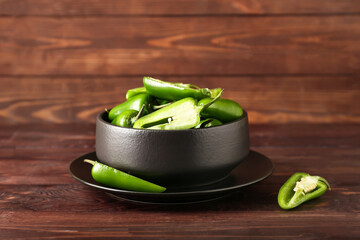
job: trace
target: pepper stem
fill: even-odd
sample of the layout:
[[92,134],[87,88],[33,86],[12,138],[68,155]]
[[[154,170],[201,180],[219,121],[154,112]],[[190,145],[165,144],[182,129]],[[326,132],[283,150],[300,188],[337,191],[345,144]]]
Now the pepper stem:
[[134,123],[139,119],[142,114],[145,107],[145,104],[143,104],[139,112],[138,113],[135,117],[133,121],[132,122]]
[[170,103],[165,103],[167,104],[153,106],[154,111],[155,110],[163,108],[173,103],[174,102],[168,102]]
[[215,119],[212,118],[211,118],[204,120],[200,121],[200,123],[196,126],[193,128],[202,128],[206,126],[206,124],[210,123]]
[[197,86],[192,84],[189,84],[190,88],[196,89],[200,89],[201,88]]
[[331,191],[331,188],[329,184],[326,179],[322,178],[323,177],[318,177],[318,180],[321,181],[326,184],[330,191]]
[[219,92],[223,91],[224,90],[220,88],[216,88],[214,89],[210,89],[210,97],[213,98],[217,96]]
[[202,109],[203,110],[207,108],[216,101],[220,98],[224,90],[225,89],[221,89],[221,90],[217,95],[216,97],[211,100],[212,101],[208,103],[203,106]]
[[84,162],[94,165],[95,165],[95,161],[87,159],[85,159]]

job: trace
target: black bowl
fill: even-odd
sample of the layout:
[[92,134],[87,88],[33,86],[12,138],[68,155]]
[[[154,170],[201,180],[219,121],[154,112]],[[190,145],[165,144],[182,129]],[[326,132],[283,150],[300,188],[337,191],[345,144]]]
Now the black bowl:
[[214,183],[226,178],[229,174],[249,153],[249,134],[247,113],[244,111],[243,117],[236,121],[226,124],[209,128],[181,130],[156,130],[138,129],[119,127],[109,123],[106,112],[102,112],[97,116],[96,125],[96,154],[98,159],[103,163],[136,176],[164,186],[168,188],[180,188],[195,187]]

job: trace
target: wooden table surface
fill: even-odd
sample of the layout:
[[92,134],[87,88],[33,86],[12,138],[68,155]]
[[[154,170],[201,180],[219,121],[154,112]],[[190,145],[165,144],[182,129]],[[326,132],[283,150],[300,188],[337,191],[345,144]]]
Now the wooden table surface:
[[[197,0],[131,0],[127,1],[103,0],[56,1],[46,0],[0,0],[0,239],[229,239],[360,239],[360,0],[277,0]],[[224,96],[238,102],[249,112],[251,148],[269,157],[275,165],[274,173],[262,182],[245,188],[224,199],[211,202],[177,206],[161,206],[138,204],[112,198],[102,192],[79,183],[70,176],[68,169],[70,162],[84,154],[95,150],[95,117],[98,112],[122,102],[127,89],[140,86],[144,74],[175,82],[189,82],[204,87],[224,87]],[[294,173],[300,171],[324,177],[331,183],[332,191],[291,211],[281,210],[277,203],[277,193],[282,184]]]
[[[360,235],[359,197],[360,159],[360,124],[287,124],[275,125],[269,124],[251,125],[251,148],[270,157],[275,165],[275,170],[272,176],[262,182],[244,189],[227,198],[213,202],[176,206],[160,206],[136,204],[114,199],[106,195],[102,191],[93,189],[78,182],[71,178],[68,172],[68,166],[72,160],[83,154],[94,150],[94,124],[42,124],[1,125],[0,198],[0,239],[68,239],[77,238],[90,239],[94,238],[155,239],[181,238],[200,239],[225,239],[231,237],[238,239],[357,239]],[[332,189],[320,198],[307,203],[291,211],[281,210],[277,204],[277,194],[280,187],[291,174],[299,171],[303,171],[324,177],[330,182]]]

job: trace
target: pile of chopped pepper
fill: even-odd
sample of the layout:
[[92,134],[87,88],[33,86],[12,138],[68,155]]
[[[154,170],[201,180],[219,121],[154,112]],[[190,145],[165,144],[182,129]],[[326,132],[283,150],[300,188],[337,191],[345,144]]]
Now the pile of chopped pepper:
[[196,128],[204,128],[216,126],[231,122],[241,118],[243,115],[243,109],[238,103],[232,100],[220,98],[224,90],[220,88],[211,89],[199,87],[191,84],[173,83],[163,81],[149,77],[143,77],[143,84],[145,86],[128,90],[126,96],[127,100],[111,109],[108,113],[108,118],[111,123],[118,126],[141,129],[174,130],[178,130]]

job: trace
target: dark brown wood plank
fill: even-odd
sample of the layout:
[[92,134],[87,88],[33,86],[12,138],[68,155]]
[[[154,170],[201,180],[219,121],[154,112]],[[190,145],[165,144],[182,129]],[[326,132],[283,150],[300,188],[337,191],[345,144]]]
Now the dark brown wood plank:
[[[273,160],[276,167],[275,176],[285,177],[295,171],[307,171],[314,174],[326,176],[329,181],[335,182],[335,187],[344,187],[355,179],[360,172],[360,163],[359,159],[360,153],[358,146],[360,139],[360,124],[293,124],[267,125],[250,125],[250,136],[251,148],[267,155]],[[68,166],[71,161],[84,154],[95,150],[95,126],[91,124],[35,124],[10,125],[0,125],[2,135],[0,139],[0,185],[35,185],[74,184],[68,173]],[[338,174],[342,175],[341,179],[336,179]]]
[[[221,87],[225,89],[223,97],[237,101],[248,111],[251,124],[262,123],[282,123],[297,122],[320,123],[338,123],[343,122],[360,123],[360,110],[355,103],[360,102],[360,83],[358,77],[316,76],[251,76],[247,77],[241,76],[236,77],[224,76],[212,77],[158,76],[162,79],[175,82],[187,82],[210,88]],[[13,123],[36,123],[40,122],[69,123],[75,122],[82,123],[94,123],[97,114],[106,108],[110,108],[125,100],[125,94],[128,89],[142,85],[142,77],[77,77],[73,78],[59,77],[23,77],[19,78],[7,77],[1,78],[0,91],[0,118],[2,122]]]
[[[6,149],[11,148],[16,151],[38,149],[40,152],[47,148],[54,151],[58,149],[94,149],[95,129],[95,125],[87,123],[55,124],[41,124],[37,123],[6,125],[0,124],[1,133],[0,136],[1,149]],[[47,159],[48,155],[41,156],[37,154],[36,158]]]
[[0,74],[7,75],[129,75],[180,74],[184,75],[261,74],[358,74],[360,62],[360,24],[360,16],[331,16],[327,17],[193,17],[183,18],[179,17],[101,18],[96,17],[78,18],[49,18],[29,17],[23,18],[3,17],[0,22]]
[[[275,213],[271,214],[261,211],[252,212],[248,211],[235,211],[236,214],[229,212],[220,215],[216,208],[211,208],[207,211],[198,211],[199,216],[195,218],[190,212],[180,213],[157,211],[146,211],[141,213],[139,209],[129,210],[121,207],[115,208],[108,207],[107,212],[100,213],[79,212],[65,212],[53,214],[52,212],[37,212],[27,211],[20,215],[16,213],[9,214],[9,220],[16,223],[9,227],[3,226],[0,233],[6,238],[27,239],[31,238],[42,239],[54,238],[59,239],[79,238],[92,239],[165,239],[173,238],[182,239],[190,238],[195,239],[222,239],[226,238],[247,239],[262,239],[266,238],[287,239],[356,239],[359,235],[357,230],[359,226],[356,214],[331,213],[302,215],[298,214],[284,213],[279,210]],[[316,227],[308,225],[309,221],[318,223]],[[232,217],[232,222],[227,222],[226,217]],[[15,224],[19,221],[23,224]],[[176,220],[172,216],[177,216]],[[229,211],[233,209],[228,207]]]
[[295,14],[352,13],[360,13],[360,5],[358,0],[344,0],[340,1],[334,0],[304,0],[300,1],[296,0],[244,0],[240,1],[236,0],[197,0],[196,3],[191,0],[175,0],[171,1],[163,0],[135,0],[127,1],[105,0],[79,0],[75,1],[65,0],[59,0],[55,1],[47,0],[38,0],[34,1],[28,0],[2,0],[0,3],[0,15],[6,15],[27,16],[31,15],[46,16],[66,16],[117,15],[123,15],[127,16],[136,15],[210,15],[234,14],[245,15],[254,14],[258,15],[269,14]]
[[[1,160],[14,160],[18,159],[29,160],[37,160],[41,159],[46,160],[62,157],[63,160],[68,159],[67,152],[63,152],[66,156],[60,154],[64,149],[68,149],[70,156],[78,156],[79,153],[86,153],[95,149],[95,124],[73,123],[63,124],[41,123],[34,123],[23,124],[7,125],[0,124],[1,134],[0,142]],[[337,123],[331,124],[306,124],[302,123],[280,124],[250,124],[250,129],[251,145],[255,147],[284,148],[310,148],[314,147],[325,148],[334,148],[341,152],[340,149],[357,147],[360,140],[360,124],[341,124]],[[332,150],[328,150],[333,154],[338,155]],[[306,142],[311,138],[312,142]],[[77,154],[73,155],[72,150]]]

